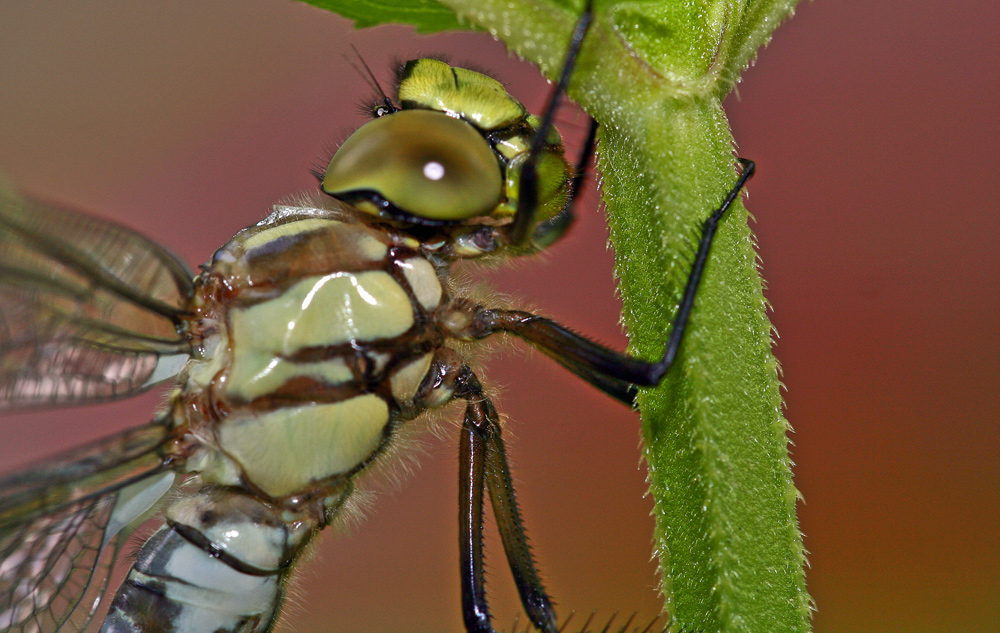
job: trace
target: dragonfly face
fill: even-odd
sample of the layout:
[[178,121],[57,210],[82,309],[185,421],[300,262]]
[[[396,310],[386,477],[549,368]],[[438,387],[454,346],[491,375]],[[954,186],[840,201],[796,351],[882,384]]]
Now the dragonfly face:
[[[521,600],[536,628],[556,631],[554,610],[535,569],[516,503],[497,412],[463,355],[467,345],[500,332],[521,337],[612,397],[631,404],[638,385],[655,384],[668,369],[687,315],[682,311],[666,358],[653,364],[617,354],[532,313],[496,308],[462,296],[451,280],[450,265],[460,259],[535,252],[560,237],[568,224],[574,169],[567,164],[558,135],[486,76],[431,60],[415,60],[403,69],[396,103],[387,101],[339,150],[322,176],[322,194],[302,204],[277,206],[266,219],[236,234],[196,276],[162,247],[118,225],[4,194],[0,204],[0,403],[8,407],[81,403],[127,397],[169,378],[175,381],[167,404],[152,423],[88,445],[0,481],[0,631],[77,631],[86,628],[107,588],[108,566],[128,535],[151,511],[162,509],[163,524],[141,549],[102,626],[104,631],[271,631],[279,614],[287,579],[307,543],[339,516],[361,474],[388,456],[401,429],[430,409],[457,400],[466,403],[460,439],[460,559],[464,618],[469,631],[491,631],[482,568],[483,506],[488,495]],[[749,168],[713,218],[717,221],[750,173]]]

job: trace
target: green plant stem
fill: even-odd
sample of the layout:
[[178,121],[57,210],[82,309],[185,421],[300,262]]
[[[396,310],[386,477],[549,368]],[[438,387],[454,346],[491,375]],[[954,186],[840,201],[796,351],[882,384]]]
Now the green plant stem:
[[[770,326],[745,209],[737,203],[721,224],[678,361],[661,386],[641,395],[640,407],[657,524],[654,544],[661,563],[665,607],[676,631],[808,631],[810,602],[804,583],[804,557],[795,512],[796,492],[792,483],[776,361],[771,351]],[[789,3],[758,3],[722,11],[702,11],[694,16],[667,14],[664,30],[695,44],[669,42],[657,68],[624,39],[620,13],[602,21],[600,11],[580,57],[571,95],[600,122],[599,161],[632,351],[647,360],[660,357],[694,254],[701,222],[718,205],[735,180],[733,140],[720,100]],[[506,3],[445,0],[462,17],[502,38],[515,51],[540,65],[551,78],[560,68],[566,40],[577,15],[547,4],[532,1],[509,11]],[[711,35],[707,47],[714,55],[689,54],[670,67],[672,45],[685,53]],[[704,28],[683,32],[688,22]],[[716,10],[721,3],[703,3]]]
[[[795,512],[797,494],[792,482],[777,363],[771,351],[771,331],[745,208],[738,201],[721,222],[676,364],[659,387],[639,395],[656,522],[655,546],[662,570],[662,588],[672,630],[705,633],[808,631],[810,604],[804,581],[804,555]],[[595,20],[581,50],[569,94],[600,123],[598,155],[631,352],[647,359],[660,358],[695,252],[701,223],[719,204],[736,179],[733,140],[721,103],[757,51],[794,6],[797,0],[595,0]],[[569,36],[581,10],[561,0],[438,0],[456,13],[461,24],[485,29],[552,78],[560,72]],[[451,19],[427,0],[380,0],[381,5],[359,5],[351,0],[306,0],[342,12],[365,24],[404,19],[425,31],[446,28]]]
[[[800,631],[808,628],[808,601],[802,575],[802,553],[795,514],[795,491],[791,482],[776,363],[770,349],[770,330],[744,208],[732,208],[719,230],[678,362],[660,387],[643,395],[640,406],[657,523],[656,546],[661,561],[666,611],[689,631]],[[650,359],[659,354],[668,328],[664,316],[673,315],[693,252],[694,228],[732,184],[731,141],[724,114],[713,99],[672,101],[664,105],[665,114],[643,129],[657,140],[637,145],[627,132],[611,131],[603,137],[601,162],[606,194],[630,210],[644,191],[666,190],[670,213],[608,213],[624,301],[624,314],[635,353]],[[678,224],[673,215],[688,216]]]

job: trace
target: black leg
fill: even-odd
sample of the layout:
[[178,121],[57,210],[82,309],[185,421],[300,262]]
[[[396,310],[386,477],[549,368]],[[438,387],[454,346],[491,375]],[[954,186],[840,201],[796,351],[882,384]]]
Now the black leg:
[[509,565],[523,605],[529,617],[535,626],[546,633],[555,633],[557,628],[554,610],[535,567],[534,558],[528,544],[507,460],[497,413],[490,400],[484,399],[480,411],[485,414],[486,472],[486,481],[497,526]]
[[484,454],[485,446],[478,432],[469,420],[470,415],[467,411],[460,438],[459,538],[462,610],[465,625],[468,633],[493,633],[485,591],[483,567],[483,533]]
[[[534,136],[529,152],[521,171],[516,212],[509,230],[511,243],[517,246],[523,246],[529,241],[531,232],[535,225],[535,219],[538,206],[538,188],[537,165],[538,158],[546,142],[546,138],[552,127],[555,114],[558,109],[560,99],[566,91],[582,43],[592,21],[593,13],[591,0],[588,0],[571,36],[559,79],[551,94],[544,110],[541,123]],[[591,151],[585,147],[585,152]]]
[[650,362],[635,358],[595,343],[549,319],[526,312],[478,308],[468,335],[473,338],[482,338],[498,332],[507,332],[520,337],[533,344],[568,369],[618,400],[632,404],[637,391],[635,386],[653,386],[659,383],[674,361],[690,316],[696,294],[719,222],[754,172],[754,162],[741,158],[742,172],[720,206],[704,221],[697,252],[671,330],[663,357],[659,361]]
[[588,174],[590,162],[593,155],[596,142],[596,136],[598,125],[596,120],[590,117],[587,136],[581,149],[575,168],[575,174],[572,183],[570,194],[570,204],[577,199],[582,189],[583,184]]
[[557,626],[554,611],[536,570],[521,518],[507,461],[497,413],[490,399],[486,397],[477,378],[467,367],[463,367],[456,381],[455,397],[466,398],[467,404],[460,445],[460,534],[463,612],[467,629],[473,633],[493,633],[486,599],[482,563],[482,500],[484,484],[489,488],[491,502],[506,556],[525,611],[534,625],[546,633],[557,633]]
[[656,365],[656,383],[660,380],[672,364],[680,345],[692,309],[695,296],[705,267],[712,242],[720,220],[736,199],[747,182],[755,172],[755,163],[748,159],[738,158],[743,168],[736,183],[728,193],[721,206],[707,218],[703,224],[698,248],[677,313],[674,319],[664,356]]
[[575,374],[602,392],[631,407],[635,405],[639,387],[634,383],[594,372],[591,368],[563,363],[561,359],[554,359]]

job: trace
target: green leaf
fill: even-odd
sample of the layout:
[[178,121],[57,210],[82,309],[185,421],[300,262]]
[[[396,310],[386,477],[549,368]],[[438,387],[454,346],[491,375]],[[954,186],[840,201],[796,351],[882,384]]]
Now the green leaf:
[[470,25],[463,25],[457,20],[454,12],[434,0],[301,0],[307,3],[338,14],[354,21],[356,28],[364,28],[387,23],[400,23],[412,25],[420,32],[434,32],[438,31],[475,28]]
[[[745,208],[736,203],[721,224],[677,361],[661,386],[641,394],[639,402],[655,507],[657,551],[663,572],[662,587],[674,631],[766,632],[807,631],[810,627],[810,601],[804,582],[804,554],[795,512],[797,496],[792,480],[776,359],[771,352],[771,331]],[[660,358],[694,254],[701,222],[719,203],[736,178],[732,135],[721,103],[760,46],[766,43],[777,24],[791,13],[796,0],[722,1],[698,0],[609,2],[596,2],[595,19],[579,57],[569,94],[600,122],[599,162],[632,352],[646,359]],[[568,38],[582,7],[538,0],[441,0],[467,22],[489,31],[553,78],[562,66]]]

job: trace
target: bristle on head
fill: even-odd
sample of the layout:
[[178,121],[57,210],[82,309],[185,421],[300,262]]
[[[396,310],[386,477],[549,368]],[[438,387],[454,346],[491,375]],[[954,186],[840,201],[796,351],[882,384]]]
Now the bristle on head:
[[360,111],[367,115],[379,117],[399,110],[384,90],[373,72],[357,48],[351,43],[351,48],[355,55],[360,66],[351,58],[345,55],[345,59],[373,90],[376,94],[376,98],[371,101],[367,101],[361,104]]

